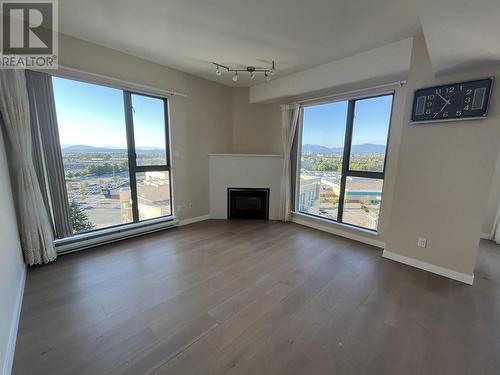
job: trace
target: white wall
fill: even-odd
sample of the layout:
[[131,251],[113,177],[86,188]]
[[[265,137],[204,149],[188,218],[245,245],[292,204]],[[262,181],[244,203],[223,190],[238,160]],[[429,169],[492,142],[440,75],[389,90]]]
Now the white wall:
[[10,367],[12,364],[12,347],[8,347],[9,343],[12,344],[11,332],[13,325],[17,318],[17,303],[18,293],[20,288],[24,282],[25,268],[22,257],[20,242],[18,235],[14,205],[12,198],[9,174],[6,159],[4,140],[0,130],[0,247],[0,355],[0,369],[2,374],[10,373]]

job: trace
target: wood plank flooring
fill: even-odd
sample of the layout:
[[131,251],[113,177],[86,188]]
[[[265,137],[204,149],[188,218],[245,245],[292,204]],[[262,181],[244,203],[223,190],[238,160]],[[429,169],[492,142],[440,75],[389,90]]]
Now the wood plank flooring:
[[473,287],[384,259],[379,249],[291,223],[259,221],[230,221],[211,220],[61,257],[54,264],[29,270],[22,310],[13,374],[287,374],[500,374],[500,247],[486,241],[482,243]]

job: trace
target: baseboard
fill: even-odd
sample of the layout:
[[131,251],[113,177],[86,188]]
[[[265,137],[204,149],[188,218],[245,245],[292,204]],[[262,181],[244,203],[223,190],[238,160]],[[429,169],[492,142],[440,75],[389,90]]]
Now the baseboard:
[[179,225],[180,226],[182,226],[195,223],[197,222],[204,221],[210,219],[210,214],[200,216],[191,218],[180,220]]
[[455,271],[422,261],[412,258],[407,257],[385,250],[383,252],[383,257],[392,260],[424,270],[442,276],[471,285],[473,285],[474,275],[469,275]]
[[2,375],[11,375],[15,351],[17,336],[20,318],[22,304],[25,286],[26,276],[26,267],[24,267],[23,272],[20,283],[18,287],[18,291],[15,304],[15,308],[11,320],[11,326],[8,343],[5,355],[2,371]]
[[[363,236],[354,234],[343,230],[332,227],[333,223],[325,223],[329,226],[300,218],[296,213],[292,218],[292,222],[309,227],[343,237],[373,246],[384,249],[385,247],[385,243],[378,240]],[[368,236],[373,236],[373,234],[369,233]],[[320,220],[322,219],[314,219],[311,220]]]
[[490,234],[488,233],[482,232],[480,238],[483,239],[490,240]]

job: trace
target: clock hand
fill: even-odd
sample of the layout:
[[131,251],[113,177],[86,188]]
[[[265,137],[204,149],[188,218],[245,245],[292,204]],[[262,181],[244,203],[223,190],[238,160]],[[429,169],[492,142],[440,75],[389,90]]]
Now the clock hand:
[[443,99],[446,103],[447,104],[451,104],[451,99],[447,99],[440,94],[438,93],[437,95]]

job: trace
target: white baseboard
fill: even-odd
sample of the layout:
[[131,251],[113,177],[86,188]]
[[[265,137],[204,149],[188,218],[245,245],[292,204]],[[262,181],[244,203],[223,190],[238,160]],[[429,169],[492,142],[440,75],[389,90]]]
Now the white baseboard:
[[26,267],[24,267],[23,272],[20,283],[18,287],[18,291],[16,299],[14,311],[11,320],[11,326],[8,343],[5,355],[2,371],[2,375],[10,375],[12,371],[16,343],[19,324],[22,304],[25,286],[26,276]]
[[383,252],[383,257],[392,260],[424,270],[439,275],[471,285],[473,285],[474,275],[469,275],[455,271],[432,264],[412,258],[407,257],[385,250]]
[[[309,227],[333,234],[373,246],[384,249],[385,247],[385,243],[373,238],[371,238],[364,236],[358,235],[339,229],[333,227],[334,223],[329,222],[324,224],[320,222],[323,220],[319,218],[313,218],[310,220],[305,220],[299,217],[299,214],[294,213],[292,217],[292,222]],[[375,236],[371,232],[366,235],[369,236]],[[312,220],[316,222],[310,221]],[[362,231],[362,229],[359,230]]]
[[482,232],[480,237],[481,239],[485,239],[490,240],[490,234],[488,233]]
[[204,221],[210,219],[210,214],[200,216],[191,218],[180,220],[179,225],[180,226],[182,226],[195,223],[197,222]]

